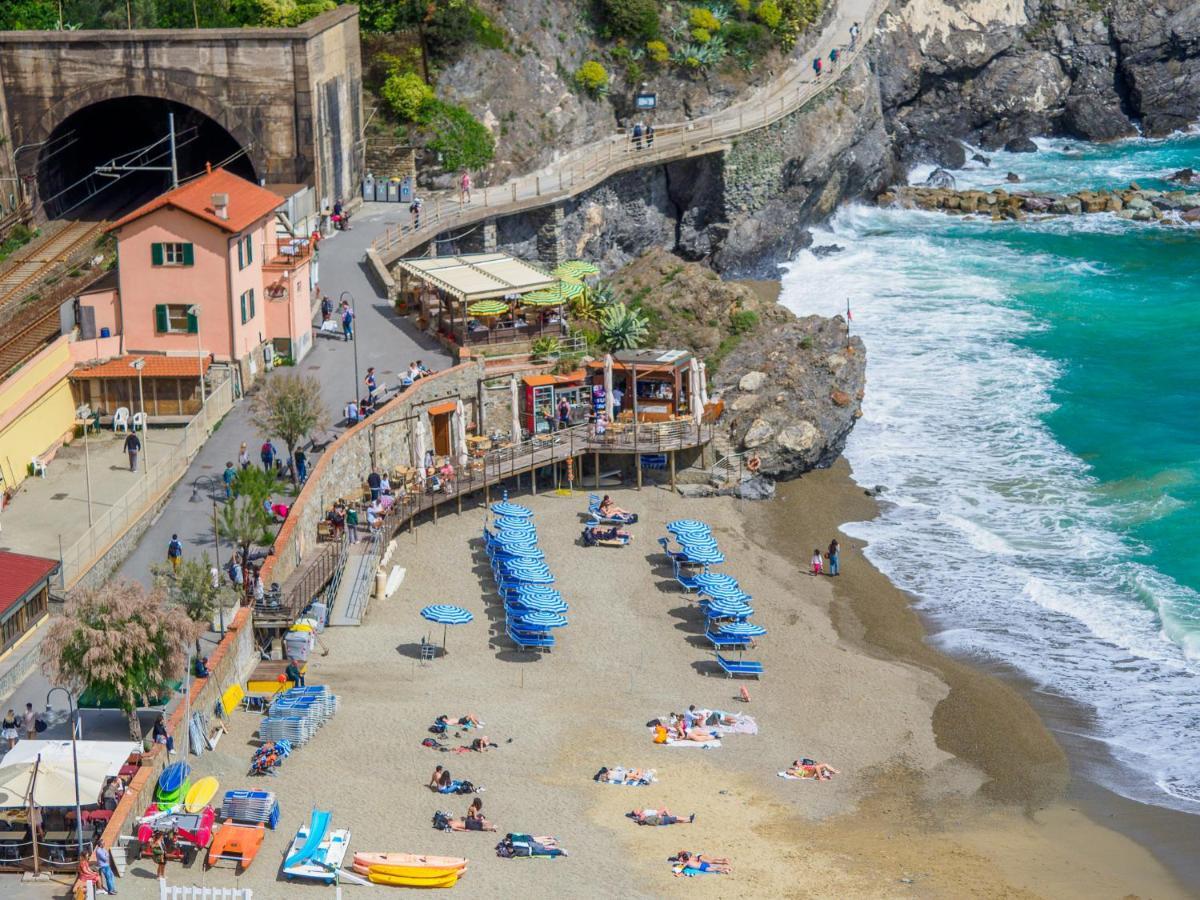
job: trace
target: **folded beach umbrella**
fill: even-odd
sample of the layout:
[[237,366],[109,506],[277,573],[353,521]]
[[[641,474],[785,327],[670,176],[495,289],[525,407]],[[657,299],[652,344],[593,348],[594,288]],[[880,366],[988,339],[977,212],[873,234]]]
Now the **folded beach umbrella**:
[[555,628],[567,626],[568,622],[565,616],[557,613],[545,611],[534,611],[527,614],[520,616],[519,619],[524,625],[542,628]]
[[443,651],[446,647],[446,626],[470,623],[473,619],[473,614],[464,608],[447,604],[435,604],[425,607],[420,611],[420,615],[429,621],[444,625]]
[[725,573],[702,573],[695,576],[694,581],[701,590],[727,588],[732,588],[740,591],[739,581],[733,576]]
[[737,637],[758,637],[766,634],[767,630],[762,626],[747,622],[731,622],[720,626],[719,630],[721,634],[725,634]]

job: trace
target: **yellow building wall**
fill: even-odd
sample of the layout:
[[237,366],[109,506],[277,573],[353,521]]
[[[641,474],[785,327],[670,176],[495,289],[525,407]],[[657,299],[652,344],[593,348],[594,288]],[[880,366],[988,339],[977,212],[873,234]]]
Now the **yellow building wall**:
[[67,375],[71,371],[72,362],[68,340],[64,336],[52,344],[0,385],[0,468],[3,472],[5,487],[12,487],[27,478],[27,467],[33,457],[42,454],[72,434],[75,420],[75,404]]

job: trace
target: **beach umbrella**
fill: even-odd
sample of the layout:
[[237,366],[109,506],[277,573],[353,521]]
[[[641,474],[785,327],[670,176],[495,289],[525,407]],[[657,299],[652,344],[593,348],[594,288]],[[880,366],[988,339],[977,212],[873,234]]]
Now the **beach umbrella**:
[[719,552],[719,546],[715,539],[710,538],[696,538],[688,536],[684,536],[679,540],[685,554],[690,554],[695,551]]
[[554,584],[554,578],[544,566],[539,569],[516,565],[510,563],[503,566],[505,574],[511,577],[514,581],[529,584]]
[[557,628],[566,626],[568,622],[564,615],[553,612],[536,610],[527,614],[517,617],[523,624],[540,628]]
[[467,311],[468,315],[479,318],[497,317],[508,312],[509,308],[508,304],[497,300],[484,300],[473,303],[467,307]]
[[473,614],[464,608],[447,604],[434,604],[421,609],[420,615],[427,620],[444,626],[443,643],[443,652],[446,648],[446,634],[447,626],[452,625],[466,624],[473,620]]
[[605,410],[607,419],[611,422],[613,418],[614,407],[613,392],[613,365],[614,361],[611,354],[606,354],[604,358],[604,369],[603,380],[605,395]]
[[683,519],[672,521],[666,526],[667,530],[673,534],[685,533],[700,533],[707,534],[711,533],[711,529],[709,525],[697,520],[692,520]]
[[747,622],[732,622],[721,625],[719,630],[721,634],[725,634],[737,637],[758,637],[766,634],[767,630],[762,626]]
[[745,602],[751,599],[749,595],[740,590],[740,588],[716,587],[700,588],[699,593],[703,596],[707,596],[717,601],[734,600]]
[[749,605],[738,601],[711,601],[707,606],[707,617],[712,618],[745,617],[753,615],[755,611]]
[[573,299],[583,294],[586,290],[585,286],[580,282],[571,280],[563,280],[559,282],[558,289],[559,295],[568,299]]
[[724,573],[703,573],[695,576],[694,581],[700,589],[727,587],[733,588],[740,591],[740,586],[738,581],[734,576]]
[[496,528],[500,530],[512,529],[525,530],[531,530],[535,528],[534,524],[531,519],[523,517],[507,516],[497,516],[493,523]]
[[457,401],[455,413],[456,435],[458,464],[461,469],[465,468],[468,461],[465,410],[461,398]]
[[571,269],[573,273],[580,275],[594,275],[599,274],[599,268],[594,263],[584,260],[570,260],[565,265]]
[[523,295],[520,301],[523,306],[530,307],[552,307],[562,305],[566,299],[562,292],[556,289],[546,289],[536,291]]
[[520,442],[521,436],[521,432],[519,418],[519,390],[517,378],[514,372],[510,377],[511,433],[511,440],[514,444]]
[[515,594],[522,599],[535,597],[562,600],[562,595],[558,590],[543,584],[521,584],[513,587],[511,592]]
[[531,518],[533,515],[532,510],[524,506],[509,502],[507,491],[504,491],[503,500],[492,504],[491,511],[495,514],[499,516],[515,518]]
[[518,596],[509,601],[529,610],[556,613],[564,613],[569,609],[564,600],[538,596]]
[[700,401],[701,394],[699,361],[693,357],[690,362],[689,369],[689,401],[696,424],[700,425],[703,414],[703,406]]
[[700,389],[701,406],[706,407],[710,401],[708,396],[706,363],[702,361],[699,363],[700,371],[699,383]]
[[536,545],[528,544],[515,544],[511,545],[501,546],[497,551],[497,558],[501,560],[509,559],[510,560],[517,559],[540,560],[544,560],[544,554]]
[[685,547],[685,557],[684,562],[706,566],[720,564],[725,561],[725,557],[717,549],[701,548],[689,548]]

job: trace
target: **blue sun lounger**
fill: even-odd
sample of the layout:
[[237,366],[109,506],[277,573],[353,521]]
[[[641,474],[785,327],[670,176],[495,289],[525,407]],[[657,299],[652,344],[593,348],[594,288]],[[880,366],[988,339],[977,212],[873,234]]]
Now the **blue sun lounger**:
[[[694,576],[688,576],[681,573],[681,568],[678,560],[673,559],[674,575],[676,581],[682,586],[686,593],[690,593],[699,590],[700,585],[696,580]],[[665,543],[665,539],[660,539],[660,543]]]
[[715,653],[716,659],[721,669],[731,678],[737,675],[745,675],[759,678],[765,673],[761,662],[746,660],[731,660],[724,657],[719,653]]
[[536,633],[521,630],[510,621],[506,626],[506,635],[522,650],[533,650],[548,649],[554,646],[556,640],[552,635],[545,633]]
[[710,643],[715,650],[743,647],[749,644],[750,639],[746,637],[719,633],[715,633],[706,630],[704,636]]

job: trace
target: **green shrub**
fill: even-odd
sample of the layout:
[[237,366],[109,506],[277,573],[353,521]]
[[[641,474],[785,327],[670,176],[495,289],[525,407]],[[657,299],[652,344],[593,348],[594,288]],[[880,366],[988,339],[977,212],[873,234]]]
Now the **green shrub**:
[[609,83],[609,75],[601,64],[592,59],[583,63],[575,73],[573,77],[577,86],[593,96],[599,96],[607,92]]
[[652,40],[646,43],[646,52],[651,61],[659,65],[665,64],[669,59],[669,50],[666,44],[660,40]]
[[657,37],[659,30],[659,15],[656,0],[597,0],[598,17],[602,27],[611,37],[639,38],[644,40]]
[[743,53],[753,58],[761,57],[769,51],[773,43],[771,34],[766,27],[756,22],[745,22],[731,21],[724,26],[721,33],[733,53]]
[[532,342],[530,349],[531,358],[536,362],[546,361],[551,358],[558,356],[561,351],[561,344],[558,338],[551,336],[544,336],[538,338]]
[[735,5],[740,12],[747,15],[751,9],[751,0],[735,0]]
[[689,10],[688,18],[689,24],[693,29],[703,29],[709,32],[716,31],[721,27],[721,23],[710,9],[703,7],[694,7]]
[[392,74],[385,81],[380,90],[380,95],[393,115],[402,122],[416,122],[425,120],[435,99],[434,90],[418,75],[411,72],[400,74]]
[[443,171],[474,170],[483,168],[492,160],[495,150],[495,141],[491,132],[464,107],[435,100],[429,106],[427,121],[435,136],[428,144],[428,148],[440,154]]
[[773,0],[762,0],[757,7],[755,11],[755,15],[762,24],[773,30],[778,28],[782,19],[782,13],[777,3]]
[[508,42],[508,36],[504,29],[494,23],[482,10],[472,5],[470,12],[470,21],[476,42],[485,48],[502,50],[506,49]]
[[706,44],[710,41],[712,36],[709,30],[698,27],[691,30],[691,35],[697,43]]
[[734,334],[742,335],[752,330],[758,325],[759,318],[756,312],[749,310],[740,310],[731,314],[730,319],[731,328]]

